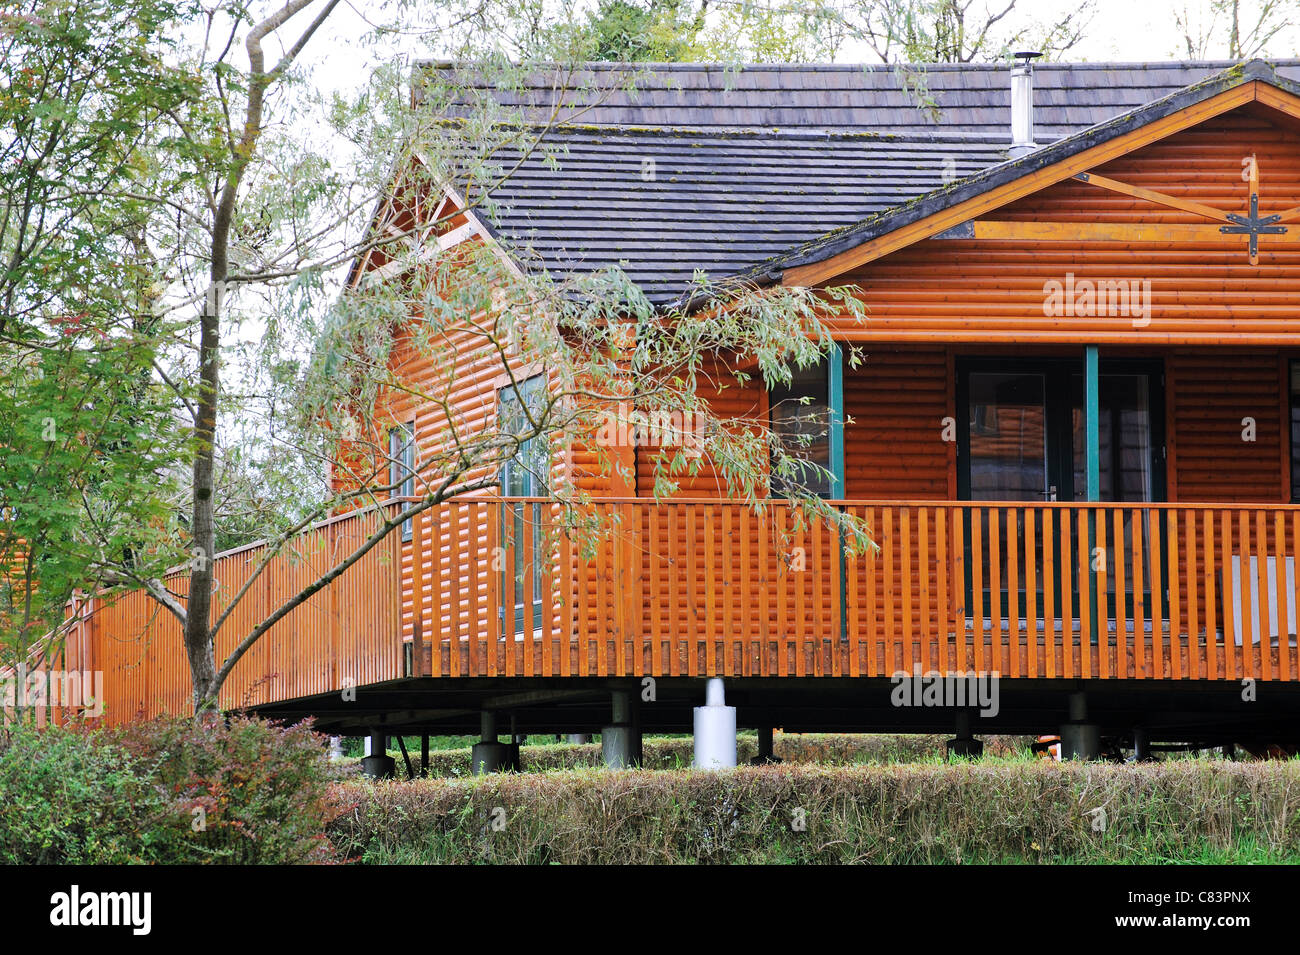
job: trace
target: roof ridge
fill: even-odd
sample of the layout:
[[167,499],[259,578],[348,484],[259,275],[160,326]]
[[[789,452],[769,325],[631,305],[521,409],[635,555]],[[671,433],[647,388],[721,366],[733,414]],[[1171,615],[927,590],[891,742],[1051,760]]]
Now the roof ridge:
[[[537,70],[558,65],[568,69],[652,69],[658,72],[676,72],[741,71],[754,70],[784,72],[885,72],[900,69],[922,69],[936,71],[983,71],[1006,70],[1013,65],[1009,60],[977,63],[939,62],[886,63],[764,62],[731,63],[723,61],[695,62],[635,61],[582,61],[568,64],[545,62],[530,65]],[[1100,70],[1109,69],[1176,69],[1229,68],[1248,62],[1260,62],[1288,66],[1300,66],[1300,57],[1256,57],[1249,61],[1233,59],[1181,60],[1048,61],[1035,63],[1035,72],[1068,69]],[[477,66],[476,61],[435,59],[415,60],[415,67],[445,69]]]

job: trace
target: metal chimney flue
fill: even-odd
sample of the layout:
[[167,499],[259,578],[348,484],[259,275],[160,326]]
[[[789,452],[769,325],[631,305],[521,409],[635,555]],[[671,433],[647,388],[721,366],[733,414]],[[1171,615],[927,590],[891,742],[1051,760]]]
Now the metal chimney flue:
[[1039,148],[1034,140],[1033,73],[1033,60],[1043,55],[1037,52],[1019,52],[1014,55],[1017,62],[1011,69],[1011,145],[1009,153],[1012,158],[1019,158]]

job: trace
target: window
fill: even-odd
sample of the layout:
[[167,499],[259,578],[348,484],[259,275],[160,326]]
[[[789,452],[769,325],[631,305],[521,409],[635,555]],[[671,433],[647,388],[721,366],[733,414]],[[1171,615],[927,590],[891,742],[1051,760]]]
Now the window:
[[792,476],[772,474],[772,495],[780,497],[788,496],[794,486],[823,497],[831,496],[828,373],[828,364],[824,362],[801,369],[793,369],[791,384],[774,386],[768,395],[772,431],[789,457],[796,460],[796,473]]
[[[535,434],[535,425],[545,410],[545,376],[536,376],[501,391],[499,397],[499,425],[502,435],[512,435],[520,439],[516,452],[500,467],[501,496],[509,498],[533,498],[545,496],[550,463],[549,450],[544,436]],[[520,633],[541,627],[543,596],[549,589],[549,572],[546,549],[542,546],[543,504],[511,500],[503,509],[502,542],[512,555],[503,575],[513,575],[512,591],[515,597],[513,611],[515,633]],[[531,567],[526,567],[525,548],[531,540]],[[524,594],[528,575],[532,578],[532,595]],[[504,620],[510,608],[501,607]]]
[[1292,361],[1289,366],[1290,378],[1290,446],[1292,503],[1300,502],[1300,361]]
[[[413,497],[415,492],[414,473],[415,467],[414,422],[408,422],[389,429],[389,484],[394,488],[390,493],[392,497]],[[409,518],[402,524],[402,541],[410,541],[412,536],[412,522]]]
[[500,391],[499,420],[502,433],[518,436],[522,439],[516,452],[501,468],[501,494],[507,497],[537,497],[546,494],[545,484],[549,468],[549,451],[543,436],[530,434],[533,429],[529,419],[536,421],[544,411],[544,376],[537,376]]
[[1045,500],[1048,496],[1048,463],[1046,417],[1046,375],[1039,373],[1023,373],[1016,371],[971,371],[967,378],[969,495],[972,500]]

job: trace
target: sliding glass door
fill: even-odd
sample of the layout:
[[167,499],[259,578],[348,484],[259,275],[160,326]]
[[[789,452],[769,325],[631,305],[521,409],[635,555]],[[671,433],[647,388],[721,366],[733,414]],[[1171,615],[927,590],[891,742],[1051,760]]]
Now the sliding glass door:
[[[1082,361],[1059,359],[1023,360],[971,359],[958,364],[959,496],[969,501],[1018,502],[1080,501],[1085,499],[1085,457]],[[1158,362],[1103,361],[1099,377],[1101,500],[1146,502],[1164,499],[1162,377]],[[1043,581],[1043,519],[1055,522],[1051,539],[1059,542],[1061,529],[1055,510],[993,509],[972,511],[981,526],[966,528],[968,607],[977,575],[982,585],[982,605],[1002,618],[1024,615],[1029,580],[1036,591],[1035,607],[1043,607],[1044,586],[1053,587],[1054,606],[1060,606],[1061,587],[1070,587],[1077,607],[1078,579]],[[1133,529],[1127,516],[1124,523],[1126,553],[1131,553]],[[1139,547],[1147,551],[1146,524],[1138,527]],[[1077,527],[1071,527],[1072,553],[1077,553]],[[979,575],[973,573],[972,560],[981,560]],[[1027,533],[1026,520],[1038,522]],[[977,539],[983,553],[972,553]]]

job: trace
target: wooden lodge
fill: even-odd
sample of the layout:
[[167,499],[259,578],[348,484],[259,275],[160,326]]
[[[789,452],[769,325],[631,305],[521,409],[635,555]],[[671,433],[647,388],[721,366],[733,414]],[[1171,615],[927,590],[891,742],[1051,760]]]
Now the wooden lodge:
[[[854,556],[820,523],[796,533],[797,561],[775,545],[794,517],[778,498],[760,512],[724,497],[707,476],[687,481],[672,500],[654,500],[649,452],[628,449],[633,481],[588,488],[619,531],[589,561],[551,542],[552,507],[524,481],[465,496],[425,512],[280,624],[237,667],[223,701],[280,717],[314,716],[328,732],[466,732],[490,709],[521,733],[590,732],[610,723],[610,691],[633,693],[640,727],[684,732],[707,677],[722,676],[743,725],[793,730],[953,731],[953,711],[891,705],[895,673],[998,673],[1002,704],[974,731],[1053,732],[1082,705],[1104,734],[1214,743],[1300,741],[1300,505],[1300,63],[1040,66],[1032,71],[1033,126],[1012,139],[1013,82],[1006,65],[928,68],[937,116],[913,105],[890,68],[665,66],[636,95],[619,93],[584,113],[558,169],[524,166],[494,219],[466,214],[457,238],[510,250],[522,238],[555,274],[619,261],[655,301],[669,302],[694,269],[796,287],[858,285],[868,318],[837,325],[840,350],[778,397],[753,380],[713,396],[778,422],[784,399],[803,396],[832,423],[814,450],[834,477],[826,496],[868,524],[879,550]],[[177,626],[141,592],[99,604],[69,640],[68,661],[107,672],[109,721],[188,707],[188,673]],[[375,510],[339,516],[311,531],[300,560],[277,558],[241,611],[249,620],[375,523]],[[471,426],[499,413],[500,380],[459,373],[453,403]],[[420,447],[439,442],[439,410],[411,401],[392,410]],[[221,591],[236,591],[257,560],[256,546],[220,557]],[[422,366],[398,349],[393,360],[431,393],[447,370]],[[656,181],[641,178],[642,157],[654,157]]]

